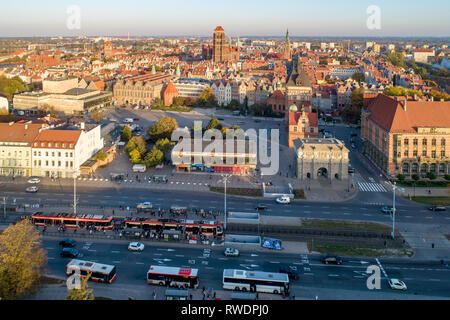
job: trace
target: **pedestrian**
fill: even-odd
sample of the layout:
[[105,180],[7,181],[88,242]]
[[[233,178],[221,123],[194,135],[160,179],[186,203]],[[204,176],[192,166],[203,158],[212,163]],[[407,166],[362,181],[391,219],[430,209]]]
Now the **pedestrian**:
[[191,300],[193,300],[193,297],[191,293],[189,296],[190,301]]
[[213,299],[216,300],[216,292],[214,291],[213,295]]
[[292,300],[295,300],[295,294],[294,295],[293,293]]
[[156,292],[154,289],[152,296],[153,296],[153,300],[156,300],[157,294],[156,296]]

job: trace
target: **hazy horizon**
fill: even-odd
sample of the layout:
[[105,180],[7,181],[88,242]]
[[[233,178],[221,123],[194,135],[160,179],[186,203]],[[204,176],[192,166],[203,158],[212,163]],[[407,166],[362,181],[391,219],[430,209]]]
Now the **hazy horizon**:
[[[85,0],[38,1],[18,0],[4,5],[0,14],[0,37],[15,38],[19,37],[96,36],[125,37],[129,34],[133,37],[211,37],[215,27],[221,25],[229,37],[282,37],[288,27],[291,37],[314,37],[318,38],[349,37],[378,37],[382,38],[391,37],[405,38],[410,37],[424,38],[429,37],[445,38],[450,36],[450,20],[448,16],[450,9],[450,2],[445,0],[413,1],[400,0],[392,2],[386,0],[374,1],[347,1],[337,2],[329,0],[314,2],[299,0],[281,0],[275,3],[267,0],[231,0],[224,2],[201,0],[173,0],[169,2],[158,0],[147,1],[129,0],[125,3],[114,0],[99,0],[94,2]],[[366,9],[373,5],[379,6],[380,12],[380,30],[369,30],[367,23],[369,16]],[[67,11],[74,4],[79,10],[80,29],[69,29],[66,22],[73,17],[73,11]]]

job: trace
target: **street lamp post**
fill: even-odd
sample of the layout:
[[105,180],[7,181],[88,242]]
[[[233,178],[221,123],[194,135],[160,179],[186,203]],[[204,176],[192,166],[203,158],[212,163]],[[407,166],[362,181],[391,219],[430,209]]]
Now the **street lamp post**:
[[393,187],[393,206],[392,223],[392,238],[395,239],[395,216],[396,212],[395,201],[396,183],[394,180]]
[[6,201],[7,197],[3,197],[4,211],[4,218],[6,221]]
[[224,228],[226,231],[227,227],[227,183],[229,178],[233,176],[230,174],[224,174],[223,176],[222,174],[224,185]]

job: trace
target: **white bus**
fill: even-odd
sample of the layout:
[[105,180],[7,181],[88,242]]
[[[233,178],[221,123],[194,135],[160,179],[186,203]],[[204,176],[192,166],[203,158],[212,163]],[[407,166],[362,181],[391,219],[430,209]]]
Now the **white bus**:
[[155,285],[175,287],[190,288],[198,288],[199,285],[198,280],[198,269],[178,267],[156,266],[151,266],[147,274],[147,283]]
[[135,164],[132,168],[133,172],[135,173],[139,172],[141,173],[145,173],[147,169],[146,165],[142,164]]
[[261,292],[279,294],[283,293],[288,294],[289,292],[289,279],[287,274],[256,271],[250,271],[230,269],[225,269],[223,272],[223,289],[247,292]]
[[93,273],[89,279],[93,281],[107,283],[112,283],[115,279],[117,275],[116,272],[116,267],[113,265],[109,265],[92,262],[75,259],[72,259],[66,266],[66,275],[69,276],[77,272],[75,271],[79,269],[81,278],[86,277],[88,273]]

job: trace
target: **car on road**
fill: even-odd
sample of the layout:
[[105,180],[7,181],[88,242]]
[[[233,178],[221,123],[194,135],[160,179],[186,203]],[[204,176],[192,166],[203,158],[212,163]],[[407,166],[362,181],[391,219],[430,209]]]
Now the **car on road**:
[[343,259],[341,257],[337,256],[330,255],[326,255],[322,257],[321,262],[325,264],[337,264],[339,265],[343,263]]
[[262,204],[258,204],[255,208],[255,210],[262,211],[267,209],[268,207],[266,205]]
[[236,257],[240,255],[238,254],[240,254],[238,249],[232,248],[226,248],[224,252],[224,255],[227,256]]
[[71,248],[75,247],[76,243],[74,240],[67,238],[66,239],[62,239],[59,243],[59,245],[65,248]]
[[431,206],[428,208],[430,211],[437,212],[442,211],[446,211],[446,207],[444,206],[440,206],[435,205]]
[[29,179],[28,182],[28,183],[33,184],[38,184],[40,183],[40,179],[36,177],[33,177]]
[[140,119],[139,118],[135,118],[132,120],[136,121],[140,121]]
[[352,142],[351,147],[352,149],[356,149],[356,145],[353,143]]
[[348,169],[348,173],[350,174],[355,173],[355,169],[349,164]]
[[143,202],[145,203],[141,203],[137,205],[137,208],[140,209],[152,209],[153,207],[151,202]]
[[36,186],[30,186],[32,187],[27,187],[26,190],[27,193],[35,193],[40,189]]
[[128,250],[131,251],[137,251],[141,252],[143,251],[145,247],[143,243],[137,242],[131,242],[128,246]]
[[392,278],[393,279],[389,279],[388,282],[391,288],[391,289],[396,290],[407,290],[407,288],[406,284],[402,281],[401,280]]
[[133,123],[134,121],[134,120],[130,118],[126,118],[126,120],[125,118],[123,122],[126,123]]
[[78,250],[73,248],[66,247],[62,249],[61,254],[60,252],[61,257],[76,258],[79,256],[79,252]]
[[261,120],[259,119],[255,119],[254,122],[257,123],[261,123]]
[[385,206],[381,208],[381,212],[385,214],[392,214],[393,212],[393,208],[390,206]]
[[278,204],[289,204],[291,203],[291,199],[287,196],[284,196],[277,198],[276,201]]
[[288,275],[289,279],[296,280],[300,279],[299,278],[299,274],[298,271],[293,268],[294,267],[288,266],[280,266],[279,271],[279,273],[284,273]]
[[218,119],[218,120],[222,121],[226,120],[224,118],[220,117],[216,119]]

